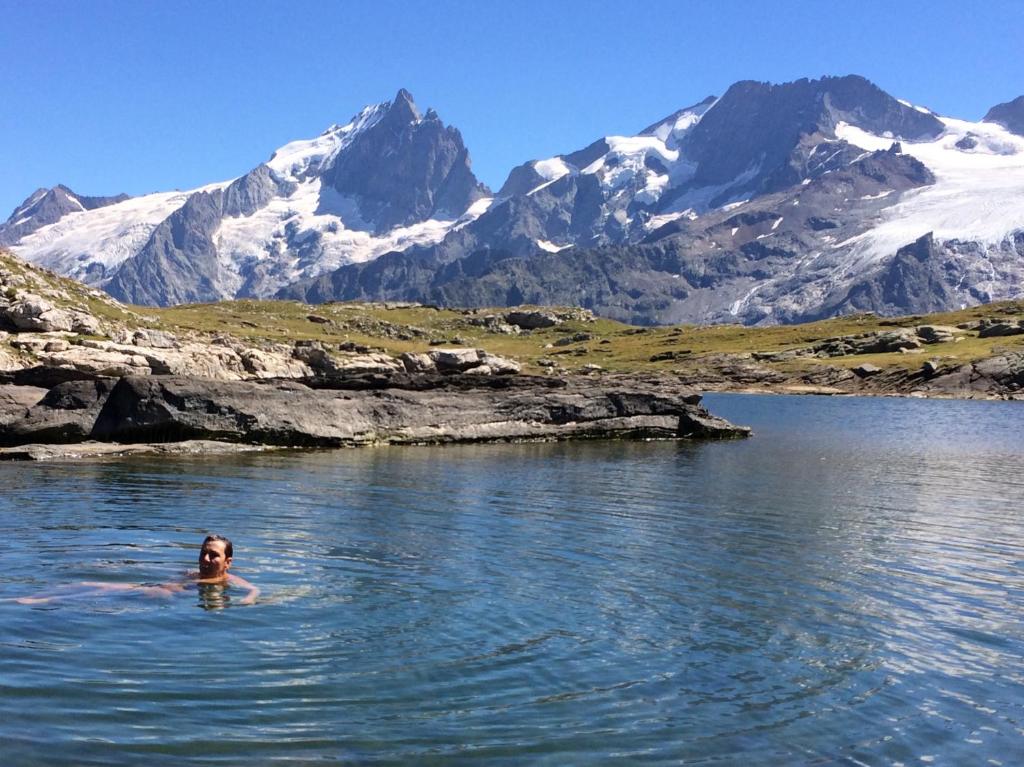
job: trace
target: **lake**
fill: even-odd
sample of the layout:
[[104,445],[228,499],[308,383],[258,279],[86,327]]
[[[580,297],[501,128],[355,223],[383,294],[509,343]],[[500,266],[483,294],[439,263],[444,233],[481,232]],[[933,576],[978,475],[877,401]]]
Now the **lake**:
[[[4,765],[504,764],[1013,765],[1024,759],[1024,403],[715,395],[706,398],[712,412],[755,428],[750,440],[724,443],[614,442],[369,449],[189,458],[140,458],[0,467],[0,762]],[[75,594],[76,581],[161,584],[193,567],[207,531],[229,535],[236,545],[233,570],[262,588],[257,605],[239,605],[244,592],[213,587],[159,599],[142,593]],[[27,606],[12,599],[62,589],[63,599]]]

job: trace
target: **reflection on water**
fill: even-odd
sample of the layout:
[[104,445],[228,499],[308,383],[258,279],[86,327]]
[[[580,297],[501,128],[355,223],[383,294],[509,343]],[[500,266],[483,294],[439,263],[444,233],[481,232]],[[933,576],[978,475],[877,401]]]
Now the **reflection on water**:
[[712,410],[756,429],[753,440],[720,444],[617,443],[392,449],[38,465],[0,465],[0,600],[82,581],[163,583],[194,562],[200,541],[212,529],[235,541],[234,570],[263,589],[257,606],[238,607],[244,591],[206,586],[168,600],[122,595],[29,606],[0,601],[0,732],[5,764],[181,764],[340,761],[344,763],[581,763],[946,764],[1019,763],[1024,734],[1024,517],[1024,409],[1019,404],[715,396]]

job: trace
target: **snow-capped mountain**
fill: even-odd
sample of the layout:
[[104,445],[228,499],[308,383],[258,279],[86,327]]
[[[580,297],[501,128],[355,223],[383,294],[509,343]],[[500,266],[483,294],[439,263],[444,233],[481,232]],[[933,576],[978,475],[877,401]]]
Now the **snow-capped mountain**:
[[245,296],[266,296],[291,282],[412,245],[433,243],[480,214],[488,205],[489,191],[472,175],[468,153],[457,130],[445,126],[432,110],[421,116],[408,92],[401,90],[393,101],[365,108],[346,125],[333,126],[315,139],[292,142],[276,151],[269,160],[239,178],[183,192],[160,193],[134,198],[88,198],[75,195],[63,187],[35,192],[0,229],[0,240],[26,259],[106,289],[117,298],[135,303],[158,305]]
[[308,299],[399,298],[460,305],[488,305],[525,302],[582,304],[608,316],[639,322],[720,321],[785,322],[859,309],[895,314],[1024,296],[1024,141],[1008,128],[1013,103],[994,110],[1005,121],[971,123],[944,117],[892,97],[861,77],[850,76],[773,85],[750,82],[735,83],[720,99],[710,98],[663,119],[633,137],[606,137],[577,152],[525,164],[514,169],[485,214],[435,245],[409,250],[298,283],[280,295]]
[[289,143],[246,176],[198,189],[132,198],[84,198],[62,188],[34,193],[0,229],[0,239],[25,258],[97,284],[129,302],[161,304],[239,296],[276,296],[317,301],[340,299],[405,299],[455,305],[574,303],[633,322],[787,322],[864,309],[890,314],[933,310],[1024,296],[1024,97],[996,106],[978,123],[945,117],[891,96],[858,75],[772,84],[745,81],[654,123],[632,136],[606,136],[577,151],[517,166],[494,197],[474,178],[460,134],[430,111],[421,116],[406,91],[311,140]]

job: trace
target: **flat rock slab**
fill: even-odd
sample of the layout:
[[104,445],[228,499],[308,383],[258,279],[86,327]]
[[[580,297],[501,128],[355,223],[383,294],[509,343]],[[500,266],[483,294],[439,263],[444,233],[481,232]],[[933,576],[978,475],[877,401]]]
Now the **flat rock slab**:
[[514,377],[515,384],[474,386],[464,381],[421,388],[315,389],[296,382],[259,383],[148,376],[123,378],[116,384],[95,422],[90,439],[119,442],[165,442],[198,439],[291,446],[336,447],[383,444],[420,444],[596,438],[729,438],[747,436],[750,429],[735,426],[706,412],[694,390],[664,381],[585,379],[553,382],[545,378]]

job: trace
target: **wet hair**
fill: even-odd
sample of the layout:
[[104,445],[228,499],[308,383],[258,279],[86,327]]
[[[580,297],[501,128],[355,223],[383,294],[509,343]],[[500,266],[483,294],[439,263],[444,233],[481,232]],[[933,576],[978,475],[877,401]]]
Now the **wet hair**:
[[215,534],[210,534],[203,540],[203,546],[211,542],[218,541],[224,543],[225,556],[228,558],[233,558],[233,549],[232,542],[226,537]]

